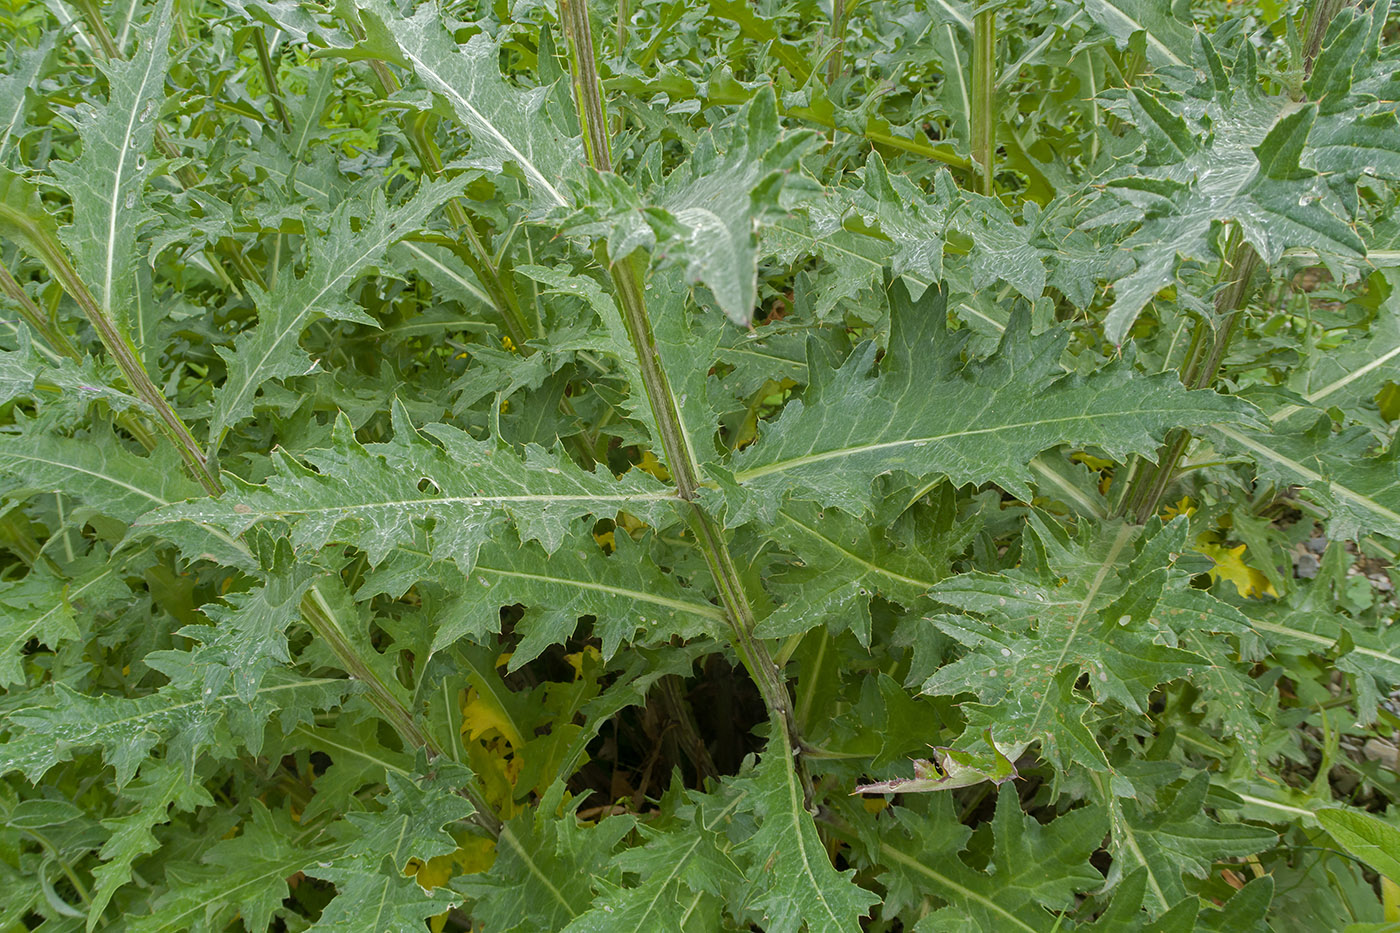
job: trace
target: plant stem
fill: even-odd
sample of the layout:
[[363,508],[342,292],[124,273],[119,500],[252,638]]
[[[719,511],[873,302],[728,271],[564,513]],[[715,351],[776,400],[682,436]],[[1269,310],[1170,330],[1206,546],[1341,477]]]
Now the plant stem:
[[[152,381],[132,347],[124,339],[75,270],[62,247],[33,217],[7,213],[5,220],[20,232],[28,246],[42,259],[52,275],[81,308],[136,395],[153,410],[190,471],[211,496],[218,497],[224,490],[197,441]],[[301,602],[301,611],[317,636],[325,642],[350,676],[368,685],[373,704],[408,745],[424,748],[432,757],[440,753],[435,744],[419,729],[412,715],[346,639],[323,596],[314,588]],[[478,824],[494,835],[499,834],[500,822],[473,789],[465,788],[462,792],[471,799],[479,814]]]
[[221,494],[222,488],[204,453],[182,420],[152,381],[138,355],[122,335],[76,272],[60,243],[34,218],[17,214],[7,217],[55,278],[79,306],[125,377],[130,388],[156,415],[165,433],[170,437],[190,471],[211,495]]
[[1345,4],[1345,0],[1315,0],[1308,9],[1303,50],[1303,70],[1305,78],[1311,74],[1317,57],[1321,50],[1326,33],[1332,20]]
[[[690,513],[689,522],[718,590],[731,629],[732,645],[756,684],[777,730],[773,736],[795,750],[800,744],[787,687],[766,645],[754,635],[756,620],[741,576],[721,530],[697,500],[700,472],[684,430],[678,406],[656,346],[643,292],[643,271],[635,254],[611,260],[601,243],[594,247],[610,274],[624,325],[638,358],[641,377],[679,497],[687,501]],[[606,133],[606,111],[593,61],[594,51],[586,8],[580,0],[560,0],[560,15],[569,43],[576,101],[590,165],[597,171],[611,171],[610,142]],[[810,780],[799,757],[798,771],[810,797]]]
[[81,359],[81,355],[65,333],[55,327],[45,314],[29,297],[5,267],[0,264],[0,290],[15,302],[20,315],[33,330],[48,343],[51,348],[61,354],[75,360]]
[[[521,308],[514,290],[508,287],[497,265],[479,236],[469,216],[455,196],[446,203],[446,214],[461,236],[466,249],[456,252],[468,265],[481,283],[491,304],[503,320],[508,334],[524,355],[533,352],[525,343],[535,335]],[[418,157],[425,174],[436,177],[444,168],[439,153],[429,131],[431,115],[418,115],[405,120],[404,127],[411,146]]]
[[[312,630],[332,651],[351,677],[367,686],[370,701],[405,742],[412,747],[424,749],[430,759],[441,755],[442,751],[432,739],[420,729],[412,714],[371,666],[364,662],[341,628],[323,594],[314,585],[300,603],[302,615]],[[501,822],[478,792],[469,786],[459,789],[459,793],[473,804],[476,810],[470,819],[495,838],[501,834]]]
[[845,0],[832,0],[833,8],[831,22],[831,39],[833,47],[828,60],[827,85],[832,85],[841,75],[844,69],[844,50],[847,13]]
[[[1251,285],[1259,265],[1259,257],[1236,228],[1231,232],[1226,260],[1222,265],[1223,282],[1215,293],[1215,308],[1219,323],[1209,347],[1195,335],[1183,368],[1183,383],[1190,389],[1205,389],[1213,384],[1252,290]],[[1128,506],[1140,524],[1155,513],[1192,438],[1191,431],[1177,429],[1169,433],[1158,455],[1156,467],[1137,472],[1133,478],[1133,496]]]
[[575,98],[586,153],[590,166],[601,172],[612,172],[610,141],[606,120],[606,109],[601,92],[588,14],[587,0],[559,0],[560,19],[564,29],[570,51],[570,67]]
[[260,23],[255,23],[252,28],[254,43],[265,85],[272,100],[277,117],[285,132],[291,133],[291,123],[283,102],[280,87],[263,28]]
[[[466,250],[453,250],[472,270],[482,284],[488,299],[503,320],[508,334],[523,355],[533,351],[525,345],[534,335],[513,288],[508,286],[498,266],[482,241],[459,199],[454,197],[446,203],[447,216],[462,237]],[[417,114],[402,121],[405,133],[425,175],[436,177],[443,172],[443,164],[431,132],[431,114]],[[386,98],[400,87],[399,83],[383,61],[371,58],[369,65],[380,86],[381,97]],[[366,37],[363,27],[352,19],[348,23],[352,34],[361,41]]]
[[628,0],[618,0],[616,22],[616,37],[617,53],[619,57],[625,59],[625,55],[628,37],[628,29],[630,14],[629,4]]
[[974,19],[974,35],[972,60],[971,147],[973,160],[980,170],[981,193],[988,196],[993,194],[995,142],[995,10],[989,7],[977,12]]
[[[1221,277],[1223,281],[1215,294],[1215,307],[1219,324],[1215,330],[1215,338],[1208,351],[1204,351],[1200,328],[1194,336],[1182,370],[1182,381],[1188,388],[1203,389],[1213,385],[1252,289],[1252,282],[1261,265],[1260,257],[1236,227],[1231,230],[1222,263]],[[1154,514],[1192,437],[1189,431],[1178,429],[1169,434],[1159,451],[1156,466],[1143,469],[1135,462],[1130,471],[1129,488],[1118,502],[1141,523]],[[1309,10],[1305,45],[1304,80],[1310,76],[1330,22],[1343,5],[1344,0],[1316,0]]]

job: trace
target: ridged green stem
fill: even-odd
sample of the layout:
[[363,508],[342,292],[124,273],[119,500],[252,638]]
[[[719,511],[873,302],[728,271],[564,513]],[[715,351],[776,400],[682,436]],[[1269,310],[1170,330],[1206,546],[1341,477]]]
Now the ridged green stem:
[[[219,497],[224,489],[209,464],[206,454],[150,378],[136,353],[112,323],[71,264],[63,248],[31,217],[7,214],[5,219],[21,232],[26,244],[39,256],[54,277],[82,309],[134,392],[156,412],[167,435],[171,438],[189,470],[212,497]],[[314,585],[300,603],[301,614],[318,638],[322,639],[349,675],[367,685],[372,703],[409,747],[422,748],[433,758],[442,752],[418,726],[416,720],[346,638],[323,596]],[[475,788],[467,787],[458,790],[477,809],[471,820],[493,836],[499,836],[502,824]],[[103,48],[115,54],[115,44],[95,8],[89,14],[90,21],[95,15],[94,33],[105,38]]]
[[995,9],[987,8],[976,13],[974,20],[974,35],[972,61],[971,148],[973,159],[979,170],[981,193],[988,196],[993,194],[996,113],[994,108],[995,88]]
[[[1261,258],[1236,227],[1231,230],[1222,263],[1221,280],[1214,301],[1218,324],[1209,348],[1195,334],[1182,369],[1182,383],[1191,389],[1203,389],[1213,385],[1251,293],[1255,275],[1261,266]],[[1130,468],[1125,490],[1119,502],[1121,512],[1130,512],[1140,524],[1155,513],[1192,438],[1190,431],[1178,429],[1169,433],[1159,452],[1155,466],[1134,462]],[[1308,11],[1304,49],[1304,78],[1309,78],[1331,21],[1346,0],[1315,0]]]
[[38,306],[32,301],[5,267],[0,264],[0,290],[15,302],[22,318],[52,349],[63,355],[75,360],[81,359],[81,355],[65,333],[55,327]]
[[287,134],[291,132],[291,122],[282,99],[280,86],[263,27],[260,23],[255,23],[252,28],[253,40],[264,82],[271,97],[278,120]]
[[[773,737],[795,751],[801,745],[786,684],[765,643],[755,636],[756,619],[741,576],[721,530],[697,499],[700,470],[688,443],[677,404],[655,342],[643,291],[643,271],[634,254],[612,260],[601,243],[594,246],[603,264],[609,269],[624,326],[638,358],[640,374],[677,493],[689,504],[689,523],[715,583],[731,629],[733,646],[761,694],[777,732]],[[560,16],[569,44],[576,102],[590,166],[599,171],[612,171],[605,107],[594,63],[594,48],[585,4],[580,0],[560,0]],[[810,798],[810,780],[799,755],[797,768]]]
[[25,243],[45,265],[53,277],[77,304],[122,372],[130,388],[155,414],[162,429],[174,443],[187,467],[211,495],[221,494],[222,488],[203,451],[182,420],[152,381],[138,355],[108,316],[75,270],[60,243],[33,218],[7,209],[5,219],[22,237]]
[[834,44],[827,63],[827,86],[832,85],[841,75],[844,69],[844,54],[847,13],[845,0],[832,0],[833,9],[832,13],[830,41]]

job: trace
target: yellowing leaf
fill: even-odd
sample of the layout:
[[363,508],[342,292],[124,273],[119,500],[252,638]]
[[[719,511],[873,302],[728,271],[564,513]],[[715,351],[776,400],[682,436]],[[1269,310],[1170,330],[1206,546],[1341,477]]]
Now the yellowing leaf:
[[1177,503],[1165,507],[1162,512],[1162,518],[1165,523],[1179,515],[1191,516],[1196,511],[1196,507],[1193,503],[1190,497],[1183,496]]
[[565,660],[574,668],[576,680],[584,676],[584,667],[586,662],[590,662],[589,667],[596,670],[601,663],[602,657],[599,649],[589,644],[582,651],[565,655]]
[[645,450],[641,460],[635,467],[663,481],[670,481],[669,471],[654,455],[650,450]]
[[474,688],[469,688],[462,709],[462,720],[461,733],[471,739],[478,739],[494,732],[502,737],[513,746],[519,741],[520,737],[505,710],[488,695],[482,695]]
[[1113,460],[1098,457],[1086,452],[1081,451],[1072,455],[1070,459],[1076,462],[1082,463],[1087,466],[1090,470],[1096,471],[1101,471],[1115,465]]
[[1214,581],[1224,579],[1234,584],[1239,594],[1244,597],[1278,596],[1277,591],[1262,572],[1246,564],[1243,559],[1247,546],[1242,544],[1231,549],[1215,543],[1198,542],[1196,550],[1213,560],[1216,564],[1209,572]]

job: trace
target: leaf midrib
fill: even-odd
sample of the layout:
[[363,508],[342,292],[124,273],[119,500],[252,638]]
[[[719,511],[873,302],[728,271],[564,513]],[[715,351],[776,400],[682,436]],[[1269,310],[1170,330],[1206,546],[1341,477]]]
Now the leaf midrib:
[[907,446],[919,446],[958,438],[994,434],[1049,425],[1083,421],[1100,421],[1106,418],[1120,418],[1144,415],[1162,415],[1161,407],[1150,409],[1126,409],[1102,417],[1086,413],[1053,418],[1045,418],[983,428],[974,428],[958,431],[841,448],[782,460],[735,472],[734,479],[741,484],[764,476],[821,462]]

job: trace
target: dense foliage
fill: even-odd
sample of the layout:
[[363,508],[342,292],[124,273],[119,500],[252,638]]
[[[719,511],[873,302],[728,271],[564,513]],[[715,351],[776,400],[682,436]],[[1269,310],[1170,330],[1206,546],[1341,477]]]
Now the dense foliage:
[[23,931],[895,931],[1400,930],[1400,830],[1385,812],[1400,792],[1396,543],[1400,543],[1400,44],[1390,0],[1171,4],[1163,0],[770,0],[506,1],[318,0],[5,0],[0,127],[0,933]]

